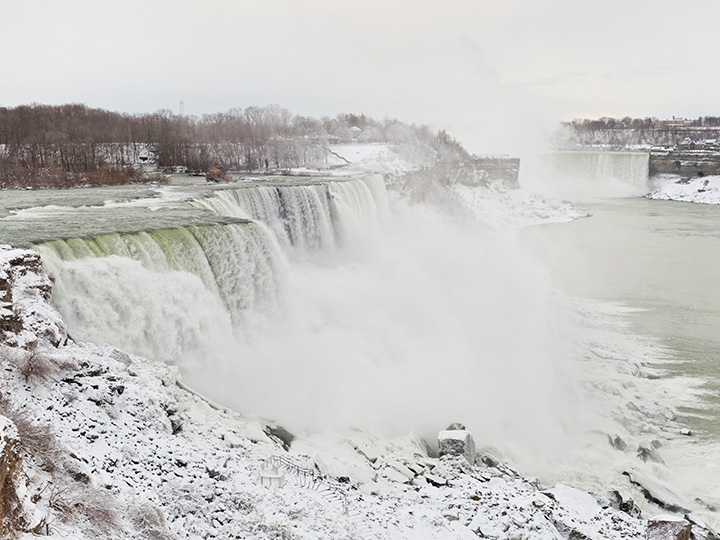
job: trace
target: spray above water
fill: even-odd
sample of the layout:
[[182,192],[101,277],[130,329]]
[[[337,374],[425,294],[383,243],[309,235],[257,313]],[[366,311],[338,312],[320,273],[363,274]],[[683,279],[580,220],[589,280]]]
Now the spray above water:
[[550,309],[545,276],[530,269],[527,260],[499,242],[459,225],[427,207],[414,207],[397,214],[393,229],[373,239],[373,249],[358,256],[345,251],[332,260],[291,264],[283,308],[261,322],[245,341],[233,343],[217,353],[217,372],[189,373],[190,380],[205,392],[246,413],[266,415],[295,426],[319,428],[356,426],[380,428],[395,435],[414,429],[428,435],[455,420],[462,420],[488,442],[509,433],[535,445],[540,430],[547,435],[557,430],[561,391],[549,337]]
[[505,239],[493,237],[477,225],[428,205],[397,205],[390,221],[387,193],[379,176],[301,185],[256,186],[218,191],[192,204],[222,215],[255,219],[257,223],[208,226],[52,242],[39,247],[56,280],[56,302],[75,337],[114,344],[129,351],[181,365],[186,382],[209,397],[246,414],[272,418],[292,428],[311,429],[350,427],[378,428],[392,435],[414,430],[429,437],[451,422],[461,421],[474,431],[480,444],[512,443],[533,447],[558,443],[571,420],[565,400],[571,383],[551,333],[556,318],[546,275]]
[[585,200],[589,198],[620,197],[638,196],[648,192],[649,153],[635,152],[569,151],[554,151],[543,155],[537,177],[542,189],[558,196],[579,200]]

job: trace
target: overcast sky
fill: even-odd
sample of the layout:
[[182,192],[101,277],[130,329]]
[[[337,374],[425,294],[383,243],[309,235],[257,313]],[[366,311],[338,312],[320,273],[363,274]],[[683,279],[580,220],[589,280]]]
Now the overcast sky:
[[607,116],[658,117],[720,115],[720,32],[720,1],[716,0],[279,0],[125,0],[117,3],[94,0],[0,0],[0,107],[38,102],[52,104],[75,102],[122,112],[152,112],[163,107],[177,112],[182,98],[186,114],[200,114],[274,102],[296,113],[320,116],[351,112],[394,118],[447,130],[474,152],[518,152],[525,146],[536,144],[550,124],[559,119]]

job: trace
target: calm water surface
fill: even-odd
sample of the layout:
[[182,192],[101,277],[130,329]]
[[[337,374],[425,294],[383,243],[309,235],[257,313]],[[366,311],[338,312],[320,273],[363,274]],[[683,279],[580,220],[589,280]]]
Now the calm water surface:
[[632,198],[595,201],[577,205],[588,209],[592,217],[567,224],[547,225],[523,231],[522,240],[551,270],[558,287],[574,295],[616,302],[642,310],[631,316],[636,332],[658,337],[672,351],[678,361],[669,366],[670,374],[689,375],[701,378],[707,391],[704,410],[685,410],[682,419],[695,431],[720,440],[720,206]]

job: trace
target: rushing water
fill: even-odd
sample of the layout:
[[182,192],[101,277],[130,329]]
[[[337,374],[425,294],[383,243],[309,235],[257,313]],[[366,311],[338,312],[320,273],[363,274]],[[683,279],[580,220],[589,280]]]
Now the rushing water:
[[248,318],[273,309],[283,294],[288,252],[306,253],[336,250],[354,234],[353,225],[378,222],[388,211],[382,179],[369,176],[361,179],[282,179],[211,186],[204,182],[182,183],[163,187],[129,186],[75,190],[3,191],[0,210],[0,242],[39,250],[46,268],[55,280],[53,299],[75,339],[109,342],[137,354],[176,363],[214,343],[244,331]]
[[573,196],[591,194],[596,196],[600,194],[616,196],[643,195],[647,190],[647,184],[649,164],[649,154],[636,152],[557,151],[548,153],[543,156],[543,174],[551,178],[554,184]]

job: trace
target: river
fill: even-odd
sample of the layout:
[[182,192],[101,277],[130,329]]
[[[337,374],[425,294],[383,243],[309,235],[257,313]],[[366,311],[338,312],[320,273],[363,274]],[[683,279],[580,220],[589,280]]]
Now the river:
[[629,316],[636,333],[655,337],[671,350],[677,361],[666,366],[672,374],[701,378],[706,392],[704,402],[706,410],[686,410],[682,420],[695,432],[704,436],[720,439],[720,285],[720,206],[650,200],[642,198],[622,198],[577,203],[590,211],[591,217],[568,224],[548,225],[528,229],[522,234],[525,243],[552,271],[556,285],[572,295],[615,302],[640,310]]

